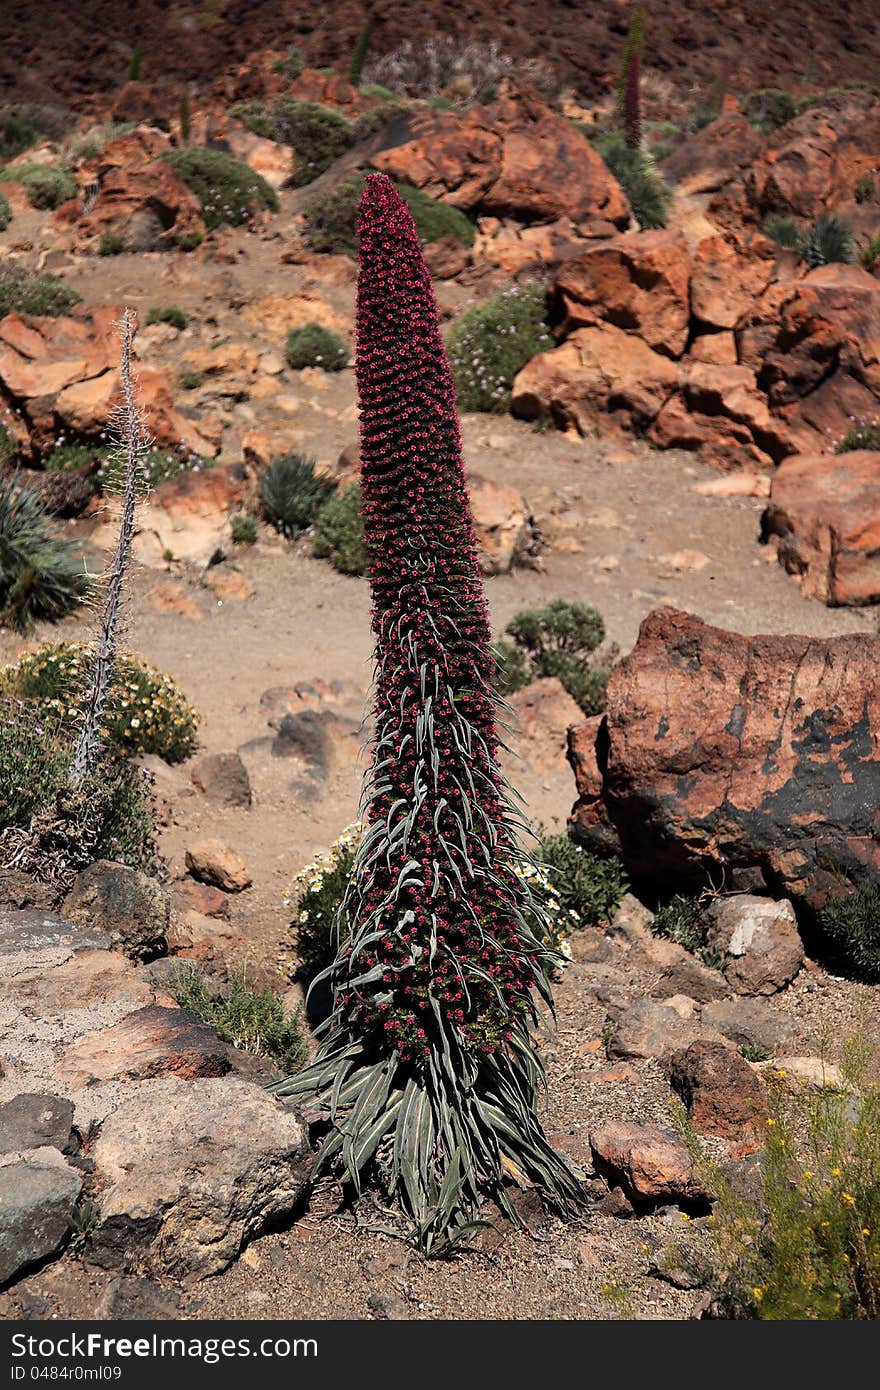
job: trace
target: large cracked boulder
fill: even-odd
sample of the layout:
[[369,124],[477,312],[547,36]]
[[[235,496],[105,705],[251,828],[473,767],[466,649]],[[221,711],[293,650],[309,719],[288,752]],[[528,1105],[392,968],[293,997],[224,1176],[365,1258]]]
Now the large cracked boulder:
[[295,1113],[252,1084],[226,1076],[193,1084],[176,1078],[144,1083],[105,1120],[91,1151],[100,1221],[92,1243],[92,1256],[107,1267],[121,1267],[131,1255],[148,1271],[189,1280],[217,1274],[233,1261],[247,1242],[296,1211],[307,1177],[309,1147],[305,1129]]
[[572,734],[569,751],[580,795],[572,812],[571,831],[580,842],[621,850],[631,873],[672,891],[722,882],[728,890],[787,896],[816,909],[847,880],[856,883],[880,879],[880,753],[880,637],[862,635],[820,639],[803,636],[743,636],[712,627],[689,614],[662,607],[643,621],[635,649],[611,673],[605,718]]
[[687,345],[690,315],[689,292],[691,257],[683,231],[666,229],[632,233],[596,243],[566,262],[556,281],[555,288],[565,332],[605,321],[637,334],[654,350],[674,358],[682,356]]
[[598,218],[622,228],[629,222],[629,206],[618,183],[580,129],[533,97],[504,98],[490,107],[476,107],[465,113],[429,112],[412,120],[412,139],[372,156],[374,168],[463,209],[530,222],[552,222],[567,216],[577,225]]
[[831,606],[880,603],[880,451],[858,450],[838,454],[816,453],[792,456],[783,462],[773,477],[768,505],[762,521],[764,539],[776,538],[778,558],[787,571],[799,578],[804,595],[819,598]]

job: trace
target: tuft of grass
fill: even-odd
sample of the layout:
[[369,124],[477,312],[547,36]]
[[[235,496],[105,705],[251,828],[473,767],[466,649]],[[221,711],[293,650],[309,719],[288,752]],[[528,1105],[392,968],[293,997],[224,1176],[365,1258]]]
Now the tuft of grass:
[[252,545],[257,541],[258,531],[256,519],[247,513],[238,513],[232,516],[230,524],[231,530],[231,537],[234,544],[248,546]]
[[798,114],[798,104],[790,94],[778,88],[761,88],[748,93],[742,101],[741,108],[746,118],[753,127],[763,133],[768,134],[788,123]]
[[54,275],[29,273],[11,265],[0,265],[0,318],[11,312],[41,316],[62,316],[83,298],[78,292]]
[[289,331],[286,340],[286,356],[289,367],[299,370],[308,367],[319,367],[326,371],[335,372],[344,369],[348,364],[350,357],[348,346],[339,334],[317,323],[311,322],[303,326]]
[[517,373],[535,356],[554,346],[546,321],[546,296],[543,286],[532,284],[522,287],[515,285],[487,302],[470,307],[453,325],[447,337],[446,346],[460,410],[502,413],[508,409],[513,381]]
[[187,391],[196,390],[202,386],[205,380],[205,374],[195,369],[185,369],[180,372],[179,382],[182,389]]
[[315,459],[298,453],[275,458],[263,472],[260,479],[260,494],[262,506],[267,519],[288,539],[293,539],[313,524],[318,514],[335,489],[333,481],[315,474]]
[[188,321],[187,313],[177,305],[169,305],[167,306],[155,306],[149,310],[146,320],[147,325],[160,324],[168,324],[181,331],[186,328]]
[[265,179],[246,164],[221,151],[194,146],[168,151],[162,155],[200,201],[205,225],[212,230],[225,225],[238,226],[252,219],[254,210],[262,209],[277,212],[280,206],[278,196]]
[[361,576],[365,573],[367,561],[361,512],[361,490],[359,484],[354,483],[336,492],[322,507],[315,520],[314,527],[313,554],[318,558],[327,558],[339,573]]
[[800,227],[795,219],[791,216],[772,213],[766,216],[761,225],[761,231],[767,238],[788,249],[800,252],[802,239]]
[[255,987],[244,971],[230,972],[228,992],[211,992],[201,970],[195,965],[180,965],[169,980],[169,990],[180,1006],[216,1032],[220,1039],[254,1055],[270,1059],[286,1076],[300,1070],[308,1060],[308,1047],[300,1009],[288,1013],[279,996],[267,986]]
[[523,610],[515,616],[504,630],[526,658],[531,677],[556,677],[588,716],[604,710],[608,679],[618,649],[613,648],[605,659],[593,659],[592,655],[605,639],[605,625],[598,611],[588,606],[559,599],[538,610]]
[[868,983],[880,983],[880,887],[870,884],[857,888],[854,892],[830,899],[825,905],[820,915],[820,928],[823,939],[836,966],[849,976]]
[[652,923],[652,931],[657,936],[672,940],[694,954],[699,956],[705,946],[706,932],[699,902],[694,898],[681,894],[676,894],[667,902],[658,908]]
[[880,234],[872,238],[862,246],[859,252],[859,261],[868,271],[873,271],[880,260]]
[[13,479],[0,479],[0,625],[11,626],[21,632],[28,632],[38,620],[56,621],[73,611],[91,594],[93,585],[72,545],[52,532],[46,512],[31,492],[18,489]]
[[121,233],[106,230],[102,233],[99,244],[98,253],[101,257],[107,257],[119,255],[124,251],[124,239]]
[[744,1042],[740,1048],[740,1052],[744,1059],[751,1063],[760,1063],[769,1060],[772,1055],[769,1049],[761,1044],[754,1042]]
[[832,263],[851,263],[854,257],[854,245],[852,231],[848,223],[839,216],[832,214],[824,214],[815,220],[805,232],[802,243],[802,254],[810,267],[815,268]]
[[627,196],[634,217],[642,230],[658,229],[666,226],[673,198],[673,191],[657,170],[652,155],[643,147],[634,147],[628,143],[625,134],[619,130],[599,135],[594,142],[595,147]]
[[877,188],[875,179],[869,175],[862,175],[856,181],[854,188],[854,199],[857,204],[863,204],[872,201],[875,197]]

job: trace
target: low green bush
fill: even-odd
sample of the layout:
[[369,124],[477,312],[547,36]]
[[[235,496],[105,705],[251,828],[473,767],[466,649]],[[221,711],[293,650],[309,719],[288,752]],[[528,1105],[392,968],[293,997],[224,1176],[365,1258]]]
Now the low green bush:
[[162,157],[167,160],[184,183],[193,191],[200,202],[205,225],[211,229],[226,225],[240,225],[250,220],[254,207],[277,212],[280,206],[278,196],[265,179],[247,165],[222,151],[192,146],[166,152]]
[[111,450],[108,445],[101,443],[87,443],[69,442],[60,444],[42,456],[41,461],[43,468],[51,472],[77,472],[84,469],[92,471],[105,467]]
[[629,886],[623,863],[617,857],[601,857],[578,845],[566,835],[552,835],[541,840],[535,857],[538,863],[548,866],[552,871],[553,886],[563,909],[575,913],[582,925],[598,925],[611,920]]
[[502,413],[508,409],[513,381],[517,373],[535,356],[554,346],[546,321],[546,295],[542,286],[532,284],[522,287],[515,285],[487,302],[468,308],[453,325],[447,336],[446,345],[460,410]]
[[746,95],[741,104],[742,112],[751,125],[763,133],[768,134],[791,121],[798,113],[798,106],[795,100],[789,93],[777,88],[763,88],[754,90]]
[[262,137],[291,146],[293,153],[293,169],[290,181],[294,187],[302,187],[310,183],[327,169],[353,142],[353,125],[338,111],[311,101],[280,97],[271,102],[254,101],[235,108],[232,113],[252,131]]
[[854,188],[854,199],[857,204],[862,204],[872,201],[875,197],[877,185],[875,179],[869,175],[862,175],[856,180]]
[[124,239],[121,233],[110,231],[103,231],[99,242],[98,251],[99,256],[104,257],[109,257],[118,255],[123,253],[124,249]]
[[357,822],[346,828],[326,852],[318,854],[295,875],[287,898],[295,912],[294,922],[296,963],[294,973],[311,980],[331,964],[335,956],[338,942],[338,925],[342,902],[354,867],[357,850],[364,828]]
[[869,239],[859,250],[859,263],[872,273],[880,260],[880,234]]
[[55,534],[51,528],[46,512],[31,492],[19,489],[13,480],[0,478],[0,623],[27,633],[38,620],[56,621],[73,611],[92,593],[93,584],[71,543]]
[[855,422],[835,445],[834,452],[838,454],[861,450],[867,450],[876,451],[880,450],[880,421],[863,419]]
[[149,310],[146,321],[147,325],[158,324],[168,324],[175,328],[182,330],[186,328],[188,321],[188,317],[184,310],[175,304],[166,306],[155,306]]
[[[70,728],[47,716],[35,703],[0,695],[0,831],[28,828],[36,814],[47,811],[64,790],[73,747]],[[86,789],[91,824],[82,828],[90,836],[89,855],[92,860],[111,859],[152,874],[159,866],[156,842],[156,813],[150,778],[137,766],[107,752],[101,760],[98,771]]]
[[[310,246],[316,251],[355,255],[357,251],[356,217],[364,183],[364,175],[355,172],[339,183],[336,188],[313,198],[305,209],[306,226],[305,235]],[[397,184],[397,190],[410,209],[423,244],[428,244],[445,236],[453,235],[467,247],[473,244],[476,229],[461,211],[441,202],[406,184]]]
[[17,158],[41,140],[58,141],[68,131],[72,122],[72,116],[64,107],[46,103],[14,103],[0,107],[0,163]]
[[340,489],[332,495],[317,514],[314,525],[313,554],[318,558],[326,558],[341,573],[351,575],[361,575],[365,573],[367,560],[364,542],[364,533],[361,515],[361,488],[356,483]]
[[22,164],[0,169],[0,181],[10,181],[19,182],[24,185],[31,206],[37,209],[54,209],[76,196],[77,188],[75,179],[64,170],[41,164]]
[[526,687],[533,679],[531,667],[528,657],[519,646],[499,638],[493,645],[493,650],[496,660],[496,668],[494,684],[498,695],[503,699]]
[[289,539],[293,539],[313,524],[318,514],[335,489],[334,481],[315,474],[315,460],[301,454],[293,454],[274,459],[263,472],[260,479],[260,498],[267,520]]
[[859,887],[854,892],[829,899],[820,915],[821,938],[837,968],[856,979],[869,983],[880,983],[880,888],[872,884]]
[[78,292],[54,275],[29,273],[11,265],[0,265],[0,318],[11,312],[41,316],[62,316],[83,298]]
[[627,196],[633,215],[642,230],[659,229],[666,226],[674,192],[658,172],[651,154],[643,146],[635,147],[628,144],[624,132],[612,131],[598,136],[594,141],[595,147]]
[[515,616],[504,630],[526,657],[532,678],[556,677],[587,715],[599,714],[605,706],[607,684],[617,649],[613,648],[604,659],[595,659],[592,655],[605,639],[605,626],[600,614],[592,607],[559,599],[538,610],[525,610]]
[[[170,764],[181,762],[190,757],[196,746],[199,716],[171,678],[135,656],[125,654],[117,662],[103,732],[109,743],[125,755],[156,754]],[[0,693],[33,704],[43,718],[59,727],[75,727],[79,718],[79,704],[91,670],[91,650],[88,644],[66,642],[46,644],[0,672]]]
[[319,367],[332,373],[347,367],[350,357],[348,346],[339,334],[319,324],[312,322],[288,332],[286,340],[286,356],[289,367],[299,370],[308,367]]
[[4,194],[0,191],[0,231],[4,231],[9,225],[12,219],[12,210],[8,200]]
[[766,216],[761,225],[761,230],[764,235],[784,248],[800,252],[802,241],[801,230],[796,220],[791,216],[771,213]]
[[270,1060],[287,1076],[300,1070],[308,1059],[308,1044],[300,1010],[288,1012],[278,994],[266,985],[258,987],[250,982],[245,971],[230,972],[228,990],[214,991],[210,989],[200,968],[195,965],[179,965],[169,980],[169,990],[180,1006],[215,1031],[221,1040],[252,1054]]
[[275,60],[273,64],[273,70],[277,73],[286,77],[291,81],[296,79],[302,72],[305,66],[305,57],[301,49],[294,44],[289,49],[285,58]]

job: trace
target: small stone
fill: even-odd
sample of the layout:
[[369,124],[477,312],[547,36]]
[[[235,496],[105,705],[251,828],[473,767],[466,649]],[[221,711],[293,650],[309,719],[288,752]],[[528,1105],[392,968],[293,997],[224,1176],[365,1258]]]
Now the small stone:
[[167,892],[160,883],[137,870],[113,861],[100,860],[80,872],[63,904],[62,912],[72,922],[106,935],[112,946],[134,960],[145,961],[166,953],[166,933],[170,919],[170,904]]
[[77,1144],[72,1135],[74,1108],[71,1101],[60,1096],[37,1094],[21,1094],[0,1106],[0,1153],[18,1152],[46,1147],[52,1147],[64,1153],[75,1151]]
[[187,869],[195,879],[229,892],[238,893],[249,887],[252,881],[251,875],[243,858],[239,853],[217,839],[205,839],[195,843],[186,850],[185,859]]
[[405,1300],[395,1293],[374,1291],[369,1294],[367,1300],[368,1305],[375,1318],[385,1320],[409,1320],[410,1314]]
[[702,1011],[702,1021],[710,1028],[726,1037],[739,1046],[749,1045],[763,1047],[773,1054],[789,1050],[799,1031],[795,1022],[788,1016],[774,1012],[770,1006],[760,998],[739,998],[713,1001],[706,1004]]
[[153,1280],[118,1275],[109,1283],[97,1312],[97,1318],[115,1321],[145,1321],[176,1320],[180,1318],[181,1298],[176,1291],[163,1288]]
[[238,752],[204,754],[192,765],[190,774],[193,783],[207,798],[225,805],[237,807],[251,807],[252,794],[249,776]]
[[72,1090],[112,1080],[133,1081],[169,1074],[184,1078],[219,1077],[230,1071],[231,1046],[220,1041],[214,1030],[198,1022],[185,1010],[151,1005],[129,1014],[114,1026],[84,1035],[68,1048],[57,1065],[57,1074]]
[[757,1076],[744,1058],[727,1043],[699,1040],[671,1058],[670,1083],[684,1103],[696,1129],[702,1133],[713,1134],[723,1138],[741,1138],[744,1130],[753,1130],[768,1114],[766,1095]]
[[728,956],[724,974],[734,990],[744,995],[768,995],[780,991],[796,976],[804,961],[804,947],[798,932],[794,910],[790,902],[742,894],[715,899],[708,909],[707,946]]
[[670,1130],[657,1126],[610,1122],[590,1134],[590,1145],[596,1170],[614,1187],[620,1187],[631,1201],[657,1203],[673,1201],[684,1201],[705,1208],[709,1204],[710,1196],[695,1175],[691,1157],[685,1144]]

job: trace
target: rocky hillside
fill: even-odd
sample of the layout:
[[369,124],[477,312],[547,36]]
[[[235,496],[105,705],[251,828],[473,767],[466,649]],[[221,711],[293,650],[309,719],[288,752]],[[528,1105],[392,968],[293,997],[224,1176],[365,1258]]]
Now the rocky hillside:
[[[446,0],[427,7],[409,0],[340,0],[326,16],[302,0],[276,0],[255,4],[247,0],[224,0],[211,4],[176,4],[147,0],[134,11],[116,0],[85,0],[74,9],[55,0],[36,7],[24,0],[9,0],[0,19],[0,92],[9,100],[82,100],[123,79],[135,47],[143,52],[143,75],[150,80],[164,77],[203,88],[230,67],[262,48],[283,49],[296,43],[313,66],[337,65],[345,72],[368,10],[376,17],[371,52],[381,55],[416,35],[449,35],[493,42],[515,59],[540,59],[585,97],[603,97],[614,85],[632,5],[621,0],[595,6],[560,0],[537,6],[528,0]],[[734,7],[720,0],[682,5],[679,0],[651,0],[648,65],[684,91],[697,86],[705,89],[725,74],[732,88],[873,81],[880,61],[880,34],[873,0],[804,5],[788,0],[770,7],[759,0],[743,0]]]

